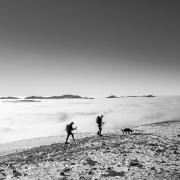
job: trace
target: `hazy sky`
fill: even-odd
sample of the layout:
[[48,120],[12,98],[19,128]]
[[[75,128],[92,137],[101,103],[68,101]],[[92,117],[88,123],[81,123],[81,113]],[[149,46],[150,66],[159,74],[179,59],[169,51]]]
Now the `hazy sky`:
[[84,96],[104,96],[112,94],[119,95],[139,95],[144,94],[167,95],[180,94],[180,10],[180,1],[172,0],[123,0],[62,0],[0,0],[0,7],[0,96],[35,95],[59,95],[67,93],[78,94]]

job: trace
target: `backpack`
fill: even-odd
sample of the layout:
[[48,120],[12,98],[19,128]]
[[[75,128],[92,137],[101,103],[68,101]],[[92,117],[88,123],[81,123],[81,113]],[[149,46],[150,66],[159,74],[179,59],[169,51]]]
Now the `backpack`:
[[66,132],[69,131],[70,127],[69,123],[68,125],[67,123],[65,130]]
[[101,122],[99,115],[96,119],[96,123],[99,124],[100,124],[100,120]]

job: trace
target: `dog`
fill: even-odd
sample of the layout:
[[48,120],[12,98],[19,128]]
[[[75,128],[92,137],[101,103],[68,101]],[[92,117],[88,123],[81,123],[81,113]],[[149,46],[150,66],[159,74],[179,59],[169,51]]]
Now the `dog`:
[[134,131],[133,130],[129,128],[126,128],[121,130],[123,133],[123,134],[127,134],[125,133],[130,134]]

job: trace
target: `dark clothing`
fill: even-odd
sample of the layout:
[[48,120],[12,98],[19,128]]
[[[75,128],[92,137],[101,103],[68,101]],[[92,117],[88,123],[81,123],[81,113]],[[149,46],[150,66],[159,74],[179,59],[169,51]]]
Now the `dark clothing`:
[[70,135],[71,135],[74,142],[75,138],[74,140],[74,134],[71,132],[77,128],[73,128],[73,124],[71,123],[72,124],[68,124],[66,127],[66,131],[67,133],[66,144]]
[[99,124],[98,127],[99,130],[97,134],[100,136],[103,136],[101,134],[102,128],[101,124],[100,126]]
[[74,142],[75,138],[74,140],[74,135],[70,130],[68,133],[67,131],[67,135],[66,142],[67,142],[70,135],[71,135]]
[[100,136],[103,136],[101,134],[103,122],[102,121],[102,116],[98,116],[96,120],[98,127],[99,131],[96,133]]
[[98,125],[101,125],[102,123],[102,118],[99,116],[98,116],[96,121]]
[[67,131],[72,132],[70,131],[74,130],[73,126],[74,125],[70,124],[69,123]]
[[96,121],[98,125],[98,126],[102,126],[103,122],[102,121],[102,116],[98,116]]

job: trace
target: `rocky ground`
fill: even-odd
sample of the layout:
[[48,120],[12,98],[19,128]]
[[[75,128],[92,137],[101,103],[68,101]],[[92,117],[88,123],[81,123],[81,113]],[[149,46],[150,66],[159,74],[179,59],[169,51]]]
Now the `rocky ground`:
[[124,135],[118,130],[107,133],[102,137],[95,136],[81,138],[67,145],[60,143],[32,148],[32,149],[21,152],[5,155],[0,157],[0,180],[7,179],[32,179],[43,180],[47,179],[62,180],[88,180],[131,179],[139,179],[143,180],[148,179],[166,179],[170,180],[180,179],[180,121],[167,121],[169,122],[156,123],[135,128],[133,133]]

